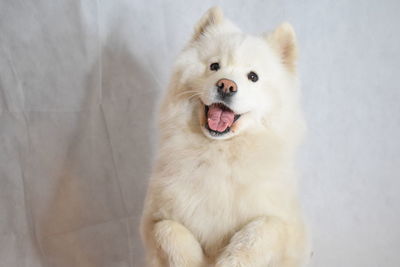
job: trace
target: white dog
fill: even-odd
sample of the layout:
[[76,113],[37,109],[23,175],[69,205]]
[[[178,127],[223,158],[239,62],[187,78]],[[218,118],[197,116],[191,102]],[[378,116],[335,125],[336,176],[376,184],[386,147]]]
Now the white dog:
[[235,267],[268,266],[291,267],[303,266],[308,256],[308,246],[307,237],[297,197],[295,172],[293,167],[294,153],[304,131],[304,124],[299,105],[299,91],[295,65],[297,56],[295,36],[291,26],[285,23],[269,34],[258,36],[246,35],[224,17],[219,8],[211,8],[198,23],[193,37],[178,57],[173,76],[160,111],[160,141],[157,159],[150,182],[141,225],[141,233],[147,252],[148,266],[160,266],[193,267],[202,266]]

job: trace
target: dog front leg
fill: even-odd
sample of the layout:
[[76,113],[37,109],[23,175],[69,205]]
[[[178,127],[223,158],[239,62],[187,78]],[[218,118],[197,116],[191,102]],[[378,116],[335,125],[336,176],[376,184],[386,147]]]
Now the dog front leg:
[[240,230],[234,234],[227,246],[218,258],[215,267],[254,267],[279,266],[278,263],[282,255],[284,247],[285,231],[285,226],[279,219],[268,217],[259,217],[246,225]]
[[154,226],[154,232],[155,240],[162,253],[168,262],[170,267],[195,267],[206,266],[206,261],[201,247],[199,243],[190,231],[180,223],[170,220],[164,220],[156,223]]

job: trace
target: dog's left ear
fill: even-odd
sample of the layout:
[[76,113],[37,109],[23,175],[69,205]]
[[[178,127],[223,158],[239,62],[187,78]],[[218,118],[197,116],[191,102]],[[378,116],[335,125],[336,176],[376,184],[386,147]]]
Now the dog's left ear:
[[295,33],[293,27],[289,23],[285,22],[275,29],[275,31],[267,35],[266,37],[272,48],[276,50],[279,54],[284,65],[292,72],[296,72],[296,63],[298,54],[297,47],[297,43]]
[[206,32],[209,27],[218,24],[222,23],[224,18],[222,11],[219,7],[212,7],[205,13],[196,25],[194,34],[192,38],[193,41],[197,40],[200,36]]

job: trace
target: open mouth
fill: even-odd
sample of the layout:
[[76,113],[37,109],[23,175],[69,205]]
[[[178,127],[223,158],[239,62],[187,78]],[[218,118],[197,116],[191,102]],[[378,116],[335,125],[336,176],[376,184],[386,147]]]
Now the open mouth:
[[214,103],[209,106],[205,105],[205,112],[206,122],[205,126],[212,136],[220,136],[226,134],[231,131],[232,125],[239,119],[241,115],[237,114],[224,104],[220,103]]

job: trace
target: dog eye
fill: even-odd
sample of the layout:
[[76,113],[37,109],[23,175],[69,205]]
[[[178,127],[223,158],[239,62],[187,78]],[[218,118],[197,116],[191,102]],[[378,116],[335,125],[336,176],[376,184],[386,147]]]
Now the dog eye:
[[253,82],[257,82],[258,80],[258,76],[255,72],[251,71],[252,72],[249,72],[247,76],[249,80],[251,80]]
[[219,63],[215,62],[217,63],[212,63],[210,66],[210,70],[215,71],[219,70],[220,68],[220,67]]

